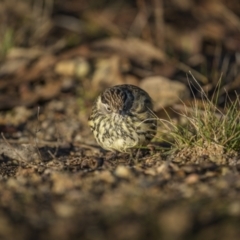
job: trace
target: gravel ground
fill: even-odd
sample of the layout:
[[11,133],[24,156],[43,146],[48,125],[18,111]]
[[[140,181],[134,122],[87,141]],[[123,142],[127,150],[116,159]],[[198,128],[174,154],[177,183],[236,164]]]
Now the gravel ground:
[[[95,239],[99,240],[114,239],[200,239],[239,239],[240,233],[239,227],[240,213],[240,161],[238,155],[224,157],[225,161],[214,151],[201,156],[190,155],[189,149],[184,160],[184,153],[176,155],[165,156],[154,148],[150,150],[141,150],[137,160],[132,158],[125,154],[114,154],[100,149],[95,143],[86,122],[87,114],[83,110],[77,115],[79,107],[75,98],[65,96],[64,100],[57,100],[51,101],[41,106],[40,113],[36,114],[36,109],[15,108],[12,120],[20,119],[16,127],[5,133],[5,139],[1,144],[0,177],[0,239]],[[1,113],[2,121],[7,118],[7,113]],[[20,121],[25,122],[24,126],[20,127]],[[29,143],[20,144],[25,141]]]

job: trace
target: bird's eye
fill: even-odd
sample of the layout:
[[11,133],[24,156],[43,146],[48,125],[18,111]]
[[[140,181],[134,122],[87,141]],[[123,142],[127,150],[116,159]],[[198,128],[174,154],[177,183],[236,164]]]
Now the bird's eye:
[[105,105],[105,110],[106,108],[107,112],[111,112],[111,109],[109,105]]
[[150,100],[146,98],[144,101],[144,104],[147,105],[151,104],[151,101]]

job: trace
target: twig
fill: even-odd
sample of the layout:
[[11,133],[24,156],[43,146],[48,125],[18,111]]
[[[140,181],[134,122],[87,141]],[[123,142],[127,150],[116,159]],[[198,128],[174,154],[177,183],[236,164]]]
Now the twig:
[[[178,61],[179,62],[175,62],[174,65],[175,66],[180,70],[181,70],[186,73],[187,73],[191,72],[197,80],[198,80],[204,84],[207,84],[208,82],[208,78],[204,76],[204,75],[193,69],[187,65],[183,63]],[[170,62],[170,64],[173,64],[173,62]]]
[[164,41],[164,18],[163,5],[163,1],[161,0],[153,0],[154,8],[155,24],[155,28],[156,44],[159,48],[164,49],[165,44]]
[[2,131],[1,134],[1,135],[5,143],[12,149],[13,149],[13,151],[17,154],[15,155],[19,156],[19,158],[23,161],[24,161],[23,156],[22,158],[21,153],[20,155],[18,151],[16,151],[16,150],[7,140],[4,135]]
[[54,159],[56,159],[55,153],[54,155],[50,150],[46,151],[48,152],[50,156]]
[[39,116],[40,108],[38,105],[37,112],[37,125],[35,131],[35,138],[34,139],[35,145],[38,155],[41,160],[43,160],[41,154],[39,150],[37,138],[37,134],[39,130],[38,127],[39,129]]
[[60,136],[59,131],[57,126],[56,125],[57,135],[57,144],[56,149],[53,155],[54,155],[55,158],[57,154],[57,153],[59,149],[59,144],[60,146],[59,142]]
[[[137,0],[136,3],[138,8],[138,12],[131,25],[128,31],[128,37],[131,36],[139,37],[143,32],[143,30],[147,25],[148,20],[149,16],[149,13],[148,13],[146,4],[144,0]],[[151,42],[151,39],[148,39],[149,42]]]

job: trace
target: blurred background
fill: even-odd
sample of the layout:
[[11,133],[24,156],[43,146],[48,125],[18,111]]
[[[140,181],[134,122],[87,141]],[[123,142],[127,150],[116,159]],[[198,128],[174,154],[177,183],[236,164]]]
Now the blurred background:
[[138,164],[134,165],[128,159],[119,157],[117,161],[108,161],[109,153],[103,152],[97,145],[87,124],[87,120],[94,101],[99,92],[109,86],[126,83],[139,86],[147,91],[152,96],[158,117],[168,108],[175,109],[179,112],[197,99],[202,105],[202,90],[210,97],[217,93],[217,102],[220,108],[225,106],[227,100],[233,100],[240,91],[240,0],[34,0],[0,0],[0,130],[1,134],[0,147],[0,239],[95,239],[99,240],[114,239],[184,239],[240,239],[239,218],[240,214],[239,193],[240,185],[239,174],[240,164],[239,155],[224,156],[216,147],[211,152],[210,157],[202,152],[200,158],[190,149],[185,160],[173,156],[169,162],[157,151],[153,154],[146,151]]
[[[17,105],[31,105],[56,97],[63,91],[76,90],[81,84],[81,89],[91,89],[98,92],[107,86],[122,83],[131,83],[142,87],[156,95],[152,86],[164,84],[167,79],[176,80],[186,86],[190,84],[188,78],[196,78],[205,91],[210,92],[214,90],[217,84],[221,78],[221,94],[239,92],[240,82],[239,70],[240,60],[240,4],[238,0],[155,0],[97,1],[72,0],[68,1],[60,0],[1,0],[0,5],[0,102],[0,109],[8,109]],[[188,95],[183,86],[177,85],[174,94],[180,98]],[[160,80],[155,78],[140,84],[143,79],[152,76],[160,76],[165,78]],[[162,102],[158,104],[163,107],[172,103]],[[154,101],[158,101],[156,96]]]

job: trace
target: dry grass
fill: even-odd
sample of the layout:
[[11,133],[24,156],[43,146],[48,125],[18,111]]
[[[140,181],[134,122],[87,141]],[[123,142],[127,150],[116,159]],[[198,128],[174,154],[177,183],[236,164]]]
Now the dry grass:
[[240,114],[239,109],[240,101],[239,96],[236,96],[236,100],[232,101],[228,99],[229,104],[225,104],[222,110],[217,106],[217,102],[219,95],[221,81],[219,81],[211,100],[197,82],[195,78],[192,76],[194,81],[198,84],[200,95],[201,93],[201,108],[198,100],[194,97],[191,107],[184,105],[184,110],[178,113],[184,121],[184,124],[176,124],[170,117],[168,121],[161,121],[166,131],[167,128],[168,134],[168,139],[163,139],[171,144],[173,151],[178,151],[187,147],[202,147],[207,148],[210,146],[215,145],[221,146],[226,151],[240,151]]

